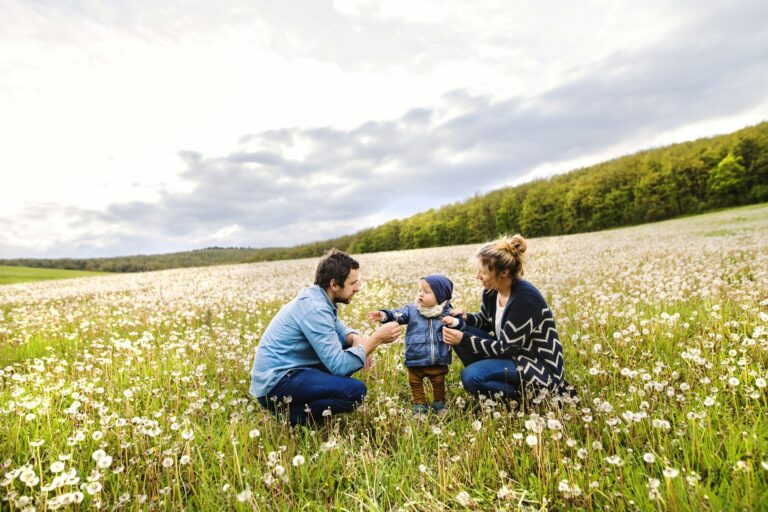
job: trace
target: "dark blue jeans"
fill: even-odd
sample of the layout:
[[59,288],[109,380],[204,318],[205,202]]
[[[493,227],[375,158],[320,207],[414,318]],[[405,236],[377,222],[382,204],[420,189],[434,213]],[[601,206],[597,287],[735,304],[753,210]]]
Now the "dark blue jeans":
[[298,368],[291,370],[282,378],[278,382],[267,395],[258,398],[258,402],[277,416],[286,414],[291,425],[321,423],[330,417],[322,414],[329,409],[331,414],[351,412],[361,403],[367,392],[365,384],[358,380],[348,377],[334,375],[322,369],[308,368]]
[[[454,351],[465,367],[461,374],[461,380],[464,387],[468,392],[475,395],[482,394],[491,397],[498,393],[509,399],[520,400],[521,382],[517,367],[516,362],[510,359],[496,359],[487,357],[484,352],[476,354],[472,351],[471,345],[465,341],[453,347]],[[488,333],[476,328],[467,326],[464,331],[489,339]]]

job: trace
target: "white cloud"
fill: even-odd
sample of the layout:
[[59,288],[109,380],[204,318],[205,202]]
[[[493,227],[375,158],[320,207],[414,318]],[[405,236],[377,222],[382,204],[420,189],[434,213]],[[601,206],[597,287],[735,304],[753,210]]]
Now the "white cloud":
[[[647,147],[736,128],[766,118],[766,38],[760,24],[768,10],[762,3],[615,2],[555,3],[464,2],[336,2],[332,5],[314,2],[201,4],[193,8],[177,2],[59,4],[1,3],[0,14],[9,28],[0,35],[0,134],[0,167],[7,174],[0,223],[9,227],[0,238],[0,256],[101,254],[179,250],[192,244],[275,245],[321,239],[465,197],[469,194]],[[394,183],[393,194],[383,195],[380,186]],[[430,186],[436,180],[448,179],[450,186]]]

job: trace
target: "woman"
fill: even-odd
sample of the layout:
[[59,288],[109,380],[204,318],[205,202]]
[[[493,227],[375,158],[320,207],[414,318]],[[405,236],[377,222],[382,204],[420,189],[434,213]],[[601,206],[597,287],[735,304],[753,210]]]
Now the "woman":
[[552,313],[540,292],[530,283],[522,278],[524,270],[524,256],[527,246],[526,241],[519,235],[485,244],[477,253],[477,277],[484,287],[480,312],[471,314],[456,310],[452,313],[462,319],[454,329],[447,326],[457,322],[449,317],[444,318],[444,341],[452,346],[465,367],[461,374],[462,383],[469,393],[493,396],[499,393],[508,398],[520,400],[526,391],[548,391],[555,394],[572,394],[572,389],[565,380],[562,350]]

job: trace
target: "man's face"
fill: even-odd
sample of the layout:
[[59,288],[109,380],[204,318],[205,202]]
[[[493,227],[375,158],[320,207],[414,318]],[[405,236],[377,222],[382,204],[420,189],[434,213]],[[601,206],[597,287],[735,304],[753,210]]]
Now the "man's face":
[[358,269],[351,269],[350,272],[345,281],[343,287],[338,287],[338,284],[334,289],[334,303],[340,303],[349,304],[353,295],[360,289],[359,273]]

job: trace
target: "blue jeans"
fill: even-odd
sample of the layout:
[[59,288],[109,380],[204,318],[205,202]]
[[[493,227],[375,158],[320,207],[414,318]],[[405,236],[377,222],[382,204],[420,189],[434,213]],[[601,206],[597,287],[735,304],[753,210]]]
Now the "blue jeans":
[[337,376],[321,369],[309,368],[296,368],[289,371],[270,391],[267,395],[257,399],[260,404],[277,416],[286,413],[291,425],[314,423],[320,423],[329,418],[323,414],[327,409],[333,414],[351,412],[361,403],[367,392],[367,388],[363,382],[349,377]]
[[[520,400],[521,381],[516,362],[510,359],[496,359],[487,357],[483,352],[477,354],[473,352],[469,343],[463,342],[458,345],[453,346],[454,351],[465,367],[461,374],[461,380],[464,387],[468,392],[475,395],[482,394],[490,396],[500,393],[506,398]],[[467,326],[465,331],[488,339],[488,333],[476,328]]]

